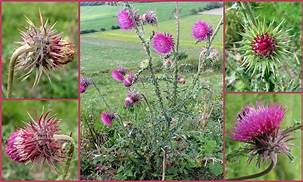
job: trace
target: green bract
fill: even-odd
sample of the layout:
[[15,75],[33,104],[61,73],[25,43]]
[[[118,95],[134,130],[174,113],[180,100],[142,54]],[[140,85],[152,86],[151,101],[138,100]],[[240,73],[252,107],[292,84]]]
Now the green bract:
[[252,73],[252,75],[259,74],[263,77],[266,75],[275,74],[278,67],[281,62],[289,53],[289,44],[290,40],[288,34],[288,30],[284,30],[282,27],[284,23],[283,19],[278,26],[275,26],[273,20],[268,26],[265,21],[260,21],[256,20],[255,23],[249,23],[244,27],[245,31],[242,35],[242,39],[241,43],[242,47],[240,48],[243,58],[242,66]]

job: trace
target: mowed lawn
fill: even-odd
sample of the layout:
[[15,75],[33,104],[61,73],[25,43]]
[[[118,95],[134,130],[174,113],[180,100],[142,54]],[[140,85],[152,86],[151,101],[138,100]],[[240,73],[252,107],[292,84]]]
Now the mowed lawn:
[[[110,30],[109,31],[99,32],[81,35],[80,43],[81,49],[81,74],[93,79],[109,103],[117,109],[123,109],[123,103],[124,99],[127,94],[127,89],[122,85],[111,78],[111,70],[120,65],[134,71],[138,70],[141,62],[146,59],[145,53],[134,31]],[[200,19],[209,22],[215,28],[221,17],[214,15],[184,15],[181,19],[180,50],[186,53],[189,57],[185,60],[182,60],[182,64],[197,63],[200,50],[204,47],[204,43],[195,44],[195,40],[191,36],[191,28],[194,22]],[[110,26],[117,25],[116,21],[116,17],[110,18],[100,9],[107,9],[101,6],[99,7],[81,7],[81,25],[88,20],[96,18],[99,22],[103,22],[100,28],[110,22]],[[81,108],[82,112],[86,112],[91,103],[96,103],[92,106],[95,112],[104,111],[105,107],[99,98],[97,91],[90,87],[87,92],[81,95]],[[210,70],[206,70],[201,76],[201,81],[209,81],[216,94],[220,94],[222,87],[222,73]],[[160,20],[158,27],[149,26],[145,26],[146,34],[149,35],[152,30],[172,33],[175,37],[176,28],[175,19],[168,19],[161,21],[161,17]],[[214,47],[222,50],[222,37],[223,29],[222,26],[214,42]],[[152,51],[154,65],[162,65],[162,62],[156,53]],[[193,76],[193,72],[183,72],[188,84]],[[112,14],[114,17],[120,7],[110,7],[112,11],[106,10]],[[146,6],[145,9],[147,9],[150,3],[137,3],[141,6]],[[148,95],[153,96],[152,90],[145,89]],[[189,3],[193,9],[194,4],[198,5],[207,3]],[[185,3],[179,3],[182,10]],[[160,10],[160,17],[165,15]],[[137,88],[143,89],[140,83]],[[157,4],[164,4],[162,3],[154,3],[153,8]],[[157,5],[161,9],[163,5]],[[96,121],[98,113],[95,113]],[[159,77],[162,73],[157,72]],[[140,7],[138,9],[142,10],[144,8]],[[147,84],[145,88],[150,88]],[[101,126],[99,122],[95,124]]]

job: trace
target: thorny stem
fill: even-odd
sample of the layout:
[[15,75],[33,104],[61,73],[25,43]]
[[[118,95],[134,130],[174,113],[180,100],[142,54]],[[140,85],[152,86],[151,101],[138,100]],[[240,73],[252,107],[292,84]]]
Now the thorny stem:
[[244,180],[251,179],[263,176],[267,174],[276,166],[276,162],[272,160],[271,161],[271,162],[269,166],[263,171],[258,173],[246,176],[244,176],[236,178],[228,179],[229,180]]
[[14,78],[14,75],[16,62],[19,56],[22,55],[22,54],[30,51],[34,49],[27,44],[16,49],[12,55],[10,60],[8,74],[8,81],[7,94],[7,98],[10,98],[12,95],[12,90]]
[[54,137],[56,140],[60,140],[69,141],[70,143],[70,148],[67,154],[67,160],[64,167],[63,171],[62,180],[65,180],[68,174],[68,173],[70,166],[73,156],[74,150],[74,142],[73,138],[67,135],[54,135]]
[[[152,79],[152,83],[154,86],[154,90],[160,104],[161,109],[164,116],[167,122],[168,120],[169,122],[169,118],[166,113],[165,110],[162,97],[161,94],[158,81],[156,77],[153,69],[151,53],[150,52],[150,46],[149,44],[144,38],[141,34],[139,29],[138,26],[135,26],[136,33],[139,38],[144,46],[145,52],[148,58],[148,68],[151,74]],[[132,8],[129,3],[126,3],[126,7],[130,10],[132,10]],[[132,11],[130,11],[130,14],[132,18],[133,16]]]
[[180,30],[180,21],[179,12],[180,14],[179,4],[180,3],[176,2],[176,10],[175,14],[176,22],[176,27],[177,37],[176,41],[175,58],[175,63],[174,78],[175,76],[174,81],[174,90],[173,94],[174,100],[173,98],[174,103],[173,103],[175,106],[177,99],[177,93],[178,85],[177,81],[178,77],[178,69],[179,49]]

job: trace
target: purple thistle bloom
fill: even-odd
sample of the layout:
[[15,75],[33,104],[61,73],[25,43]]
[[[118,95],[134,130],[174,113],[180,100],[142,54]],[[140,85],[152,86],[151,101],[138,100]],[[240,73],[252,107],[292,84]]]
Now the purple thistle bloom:
[[151,42],[153,47],[157,53],[165,55],[171,53],[174,47],[174,40],[171,34],[165,33],[156,33],[153,37]]
[[101,119],[103,123],[104,124],[108,126],[112,126],[112,122],[115,118],[116,120],[116,117],[114,113],[110,112],[102,112],[101,115]]
[[125,77],[123,81],[123,83],[125,87],[129,87],[132,86],[135,81],[135,75],[133,73],[129,72]]
[[118,81],[123,81],[126,74],[127,74],[128,70],[124,68],[120,67],[119,68],[112,70],[112,78]]
[[238,116],[237,122],[232,137],[235,140],[244,142],[248,142],[255,139],[256,138],[265,135],[271,135],[275,133],[277,129],[278,130],[283,119],[284,118],[285,110],[281,105],[277,105],[263,106],[259,105],[255,108],[254,108],[250,106],[245,107],[241,113]]
[[256,107],[246,106],[238,115],[237,121],[232,133],[231,138],[237,141],[244,142],[250,145],[246,149],[250,155],[249,162],[256,157],[257,159],[257,165],[260,166],[261,162],[269,160],[273,161],[275,165],[277,161],[277,154],[286,154],[290,158],[292,157],[290,149],[288,146],[288,142],[294,139],[294,138],[290,136],[290,133],[295,130],[295,127],[282,130],[280,128],[281,123],[283,120],[285,114],[285,110],[282,106],[277,104],[273,104],[268,106],[263,106],[259,104]]
[[158,22],[157,17],[155,13],[155,11],[146,11],[142,16],[142,18],[143,22],[144,22],[151,25],[157,25]]
[[87,87],[91,85],[92,84],[94,83],[89,79],[85,77],[81,76],[80,79],[80,93],[84,93],[86,91]]
[[134,28],[136,25],[136,23],[134,19],[132,18],[130,13],[129,10],[125,9],[123,10],[122,10],[118,13],[117,17],[118,19],[118,23],[121,29],[128,30]]
[[6,142],[6,146],[5,150],[7,155],[13,160],[17,162],[22,163],[26,162],[20,155],[18,152],[18,151],[15,144],[16,143],[19,141],[19,133],[22,133],[18,130],[14,132],[9,136],[9,137]]
[[135,75],[131,72],[129,71],[125,68],[120,67],[116,69],[115,68],[112,72],[112,75],[113,79],[114,79],[123,83],[125,87],[129,87],[132,86],[136,79]]
[[193,38],[194,38],[198,41],[200,42],[201,41],[208,39],[212,36],[213,31],[211,26],[206,22],[201,20],[199,20],[193,25],[192,30],[192,34]]
[[128,108],[134,105],[140,101],[141,99],[141,95],[137,92],[131,91],[133,92],[129,92],[126,98],[125,97],[125,101],[124,104],[126,108]]
[[49,116],[49,112],[44,113],[34,121],[29,122],[26,127],[20,129],[12,133],[9,137],[6,142],[6,152],[9,157],[13,160],[17,162],[24,163],[29,161],[36,162],[43,162],[47,161],[52,167],[56,162],[61,162],[65,160],[64,152],[62,148],[62,142],[54,138],[55,135],[59,133],[59,120],[53,116]]

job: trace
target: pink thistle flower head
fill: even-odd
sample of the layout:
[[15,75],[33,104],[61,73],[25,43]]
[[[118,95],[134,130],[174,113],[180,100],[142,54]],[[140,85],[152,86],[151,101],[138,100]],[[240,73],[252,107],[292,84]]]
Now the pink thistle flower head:
[[73,43],[66,39],[63,39],[62,35],[55,30],[53,25],[48,25],[43,19],[43,18],[40,12],[40,25],[36,26],[31,20],[27,19],[28,26],[25,31],[21,32],[21,40],[19,43],[23,46],[27,46],[31,49],[23,53],[19,56],[16,65],[16,70],[25,71],[24,79],[27,79],[32,73],[36,73],[35,79],[34,86],[38,84],[41,77],[43,73],[47,73],[49,71],[53,71],[72,61],[74,57],[75,52]]
[[250,106],[245,107],[240,113],[237,120],[236,126],[234,130],[233,137],[233,139],[238,141],[247,142],[251,141],[261,136],[266,135],[272,135],[278,130],[283,119],[284,118],[285,110],[281,105],[275,105],[265,106],[259,105],[255,108]]
[[108,112],[102,112],[101,115],[101,119],[103,123],[104,124],[108,126],[112,126],[113,119],[114,120],[117,118],[115,114],[116,113]]
[[125,68],[119,67],[116,69],[112,70],[112,78],[118,81],[123,81],[125,76],[128,72],[129,71]]
[[193,25],[192,30],[192,34],[193,38],[197,40],[198,42],[203,41],[210,38],[211,37],[213,33],[213,29],[212,28],[207,22],[200,20],[199,20]]
[[49,115],[50,113],[48,112],[43,114],[35,120],[30,121],[25,127],[18,130],[12,133],[9,137],[6,142],[6,154],[13,160],[17,162],[24,163],[29,161],[36,162],[40,162],[44,163],[46,161],[52,166],[56,163],[64,161],[66,158],[65,153],[62,148],[63,142],[59,140],[56,140],[55,135],[59,134],[60,131],[59,126],[59,120],[54,117]]
[[287,143],[294,138],[290,136],[291,129],[280,130],[280,126],[284,118],[285,110],[282,106],[278,104],[274,104],[265,106],[258,104],[256,107],[246,106],[238,115],[237,121],[232,133],[231,138],[234,140],[247,143],[251,145],[247,149],[251,155],[249,161],[250,161],[257,156],[257,164],[259,167],[262,161],[270,160],[276,163],[277,159],[277,154],[281,153],[286,155],[291,158],[291,153]]
[[125,77],[123,81],[123,83],[125,87],[129,87],[133,85],[136,79],[135,75],[133,73],[129,72]]
[[171,53],[174,47],[174,40],[171,34],[165,33],[156,33],[153,37],[151,42],[152,44],[152,46],[156,52],[163,55],[167,55],[167,54]]
[[80,79],[80,93],[84,93],[86,91],[87,87],[91,85],[92,83],[93,85],[92,80],[88,79],[88,78],[81,76]]
[[[128,30],[132,29],[136,26],[136,22],[135,18],[132,17],[130,11],[126,9],[124,9],[120,11],[117,16],[118,19],[118,23],[121,29]],[[136,12],[134,12],[133,16],[136,16]]]
[[259,35],[253,39],[252,44],[252,49],[255,54],[262,57],[267,57],[271,55],[275,50],[277,45],[275,39],[267,33],[263,33],[265,34]]
[[157,25],[158,21],[155,11],[146,11],[142,16],[142,18],[143,22],[144,22],[151,25]]
[[125,100],[124,104],[126,108],[132,107],[133,106],[139,102],[140,102],[141,98],[141,96],[138,92],[132,91],[130,91],[125,99]]

